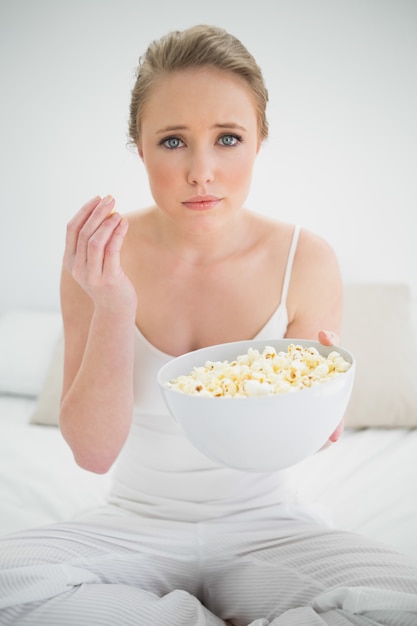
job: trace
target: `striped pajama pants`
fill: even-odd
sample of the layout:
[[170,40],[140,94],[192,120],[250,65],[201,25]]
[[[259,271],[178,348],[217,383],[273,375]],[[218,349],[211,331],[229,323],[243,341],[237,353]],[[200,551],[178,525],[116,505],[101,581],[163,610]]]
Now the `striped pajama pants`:
[[54,525],[14,534],[0,540],[0,626],[31,626],[222,626],[225,619],[236,626],[417,626],[417,562],[359,536],[300,521],[241,522],[229,520],[188,523],[102,515],[81,521]]

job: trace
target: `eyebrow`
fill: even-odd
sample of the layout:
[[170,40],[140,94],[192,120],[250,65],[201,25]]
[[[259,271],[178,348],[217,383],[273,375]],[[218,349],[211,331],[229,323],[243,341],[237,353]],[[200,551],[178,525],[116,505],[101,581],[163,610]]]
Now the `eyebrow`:
[[[226,123],[218,123],[213,125],[212,129],[224,129],[246,131],[246,128],[236,123],[232,122],[228,122]],[[174,132],[183,131],[188,129],[188,127],[184,125],[175,125],[173,126],[167,126],[158,130],[156,134],[161,134],[169,132]]]

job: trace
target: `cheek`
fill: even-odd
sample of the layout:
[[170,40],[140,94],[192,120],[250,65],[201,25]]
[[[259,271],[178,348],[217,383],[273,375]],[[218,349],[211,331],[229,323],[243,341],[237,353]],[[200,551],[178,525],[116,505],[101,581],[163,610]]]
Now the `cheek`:
[[179,189],[181,179],[179,175],[178,168],[174,166],[172,162],[167,162],[162,158],[156,158],[146,164],[149,185],[151,193],[156,204],[161,208],[170,206],[177,199],[180,194]]
[[169,186],[171,187],[178,183],[178,168],[171,162],[167,162],[163,159],[155,159],[147,163],[147,172],[151,186],[156,187],[162,187],[160,191]]
[[233,161],[233,163],[229,169],[223,171],[227,177],[237,185],[246,187],[250,180],[254,164],[254,160],[252,155],[242,155],[242,157]]

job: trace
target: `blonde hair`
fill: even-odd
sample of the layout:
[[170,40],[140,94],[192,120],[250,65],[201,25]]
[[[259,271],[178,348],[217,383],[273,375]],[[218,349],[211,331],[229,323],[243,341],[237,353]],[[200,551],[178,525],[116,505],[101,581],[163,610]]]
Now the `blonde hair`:
[[268,123],[266,117],[266,110],[268,99],[268,92],[266,88],[261,70],[254,58],[238,39],[223,29],[216,26],[198,25],[182,31],[174,31],[151,43],[144,54],[140,59],[136,74],[136,81],[132,90],[130,106],[129,131],[130,142],[137,144],[140,138],[140,129],[144,108],[152,90],[152,86],[162,75],[185,69],[211,66],[215,68],[233,73],[243,78],[253,96],[257,112],[259,136],[264,140],[268,135]]

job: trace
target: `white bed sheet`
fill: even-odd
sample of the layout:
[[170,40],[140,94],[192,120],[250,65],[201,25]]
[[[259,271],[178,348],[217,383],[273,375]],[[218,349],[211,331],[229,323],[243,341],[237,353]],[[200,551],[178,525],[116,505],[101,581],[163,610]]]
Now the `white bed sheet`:
[[291,469],[291,474],[296,492],[303,500],[316,502],[331,510],[334,526],[363,534],[408,554],[417,556],[417,430],[399,429],[365,429],[361,430],[346,430],[339,442]]
[[35,405],[35,400],[18,397],[0,397],[0,535],[22,529],[69,519],[77,513],[104,503],[111,478],[109,474],[99,475],[88,472],[77,466],[69,448],[56,427],[29,425],[29,417]]
[[[288,471],[296,497],[308,502],[316,502],[320,506],[330,510],[336,527],[361,533],[417,557],[417,430],[395,429],[370,429],[357,431],[346,431],[339,442]],[[36,400],[19,397],[0,397],[0,535],[26,528],[70,519],[78,513],[103,504],[111,481],[111,474],[97,475],[81,469],[75,463],[70,450],[56,427],[29,425],[29,418]]]

